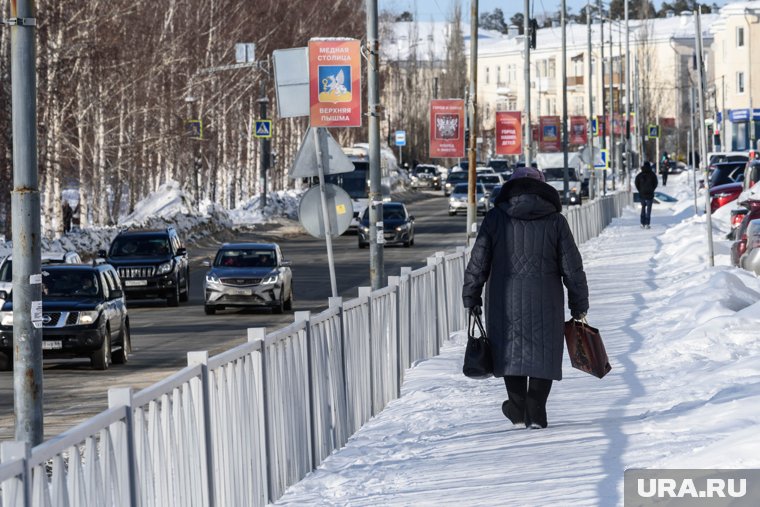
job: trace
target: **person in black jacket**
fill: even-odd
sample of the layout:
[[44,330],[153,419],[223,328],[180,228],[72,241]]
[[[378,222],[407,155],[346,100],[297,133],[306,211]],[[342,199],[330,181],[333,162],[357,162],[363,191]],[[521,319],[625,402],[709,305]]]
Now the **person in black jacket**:
[[493,355],[494,375],[504,377],[508,398],[502,405],[503,414],[513,423],[532,428],[543,428],[547,426],[546,404],[553,380],[561,380],[564,345],[564,296],[563,283],[568,290],[570,311],[573,318],[582,319],[588,310],[588,288],[581,257],[566,219],[561,213],[562,208],[557,190],[543,181],[543,173],[536,168],[522,167],[517,170],[502,188],[495,202],[495,207],[487,213],[480,229],[464,276],[463,305],[475,314],[481,313],[483,285],[488,281],[487,302],[487,331]]
[[653,171],[649,162],[645,161],[642,166],[641,171],[635,178],[635,185],[639,194],[641,205],[642,206],[640,219],[641,227],[650,229],[651,211],[654,199],[654,192],[658,185],[657,176]]

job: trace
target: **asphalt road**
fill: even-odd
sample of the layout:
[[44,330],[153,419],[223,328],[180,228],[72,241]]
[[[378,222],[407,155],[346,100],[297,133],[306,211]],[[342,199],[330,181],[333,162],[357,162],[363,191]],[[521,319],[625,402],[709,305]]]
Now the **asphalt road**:
[[[214,240],[207,240],[205,244],[189,246],[192,263],[190,301],[175,308],[166,307],[164,302],[128,302],[132,333],[133,353],[127,365],[114,365],[105,372],[91,370],[88,359],[44,362],[44,389],[45,436],[50,437],[107,408],[107,389],[113,387],[130,387],[141,389],[162,379],[185,366],[187,351],[208,350],[211,356],[246,341],[246,328],[263,327],[274,330],[292,322],[293,314],[273,315],[267,310],[226,310],[211,316],[204,315],[202,290],[205,271],[201,264],[202,259],[212,257],[220,243]],[[419,267],[425,265],[425,259],[439,251],[449,251],[464,243],[465,216],[448,217],[447,204],[441,192],[417,194],[406,206],[416,219],[415,245],[410,248],[387,246],[384,250],[385,276],[398,275],[401,267]],[[316,312],[326,308],[331,289],[324,242],[302,233],[294,233],[294,227],[269,228],[237,235],[232,239],[244,241],[275,241],[279,243],[285,257],[292,262],[294,285],[294,311],[307,310]],[[347,299],[357,297],[357,287],[369,285],[369,249],[358,249],[356,235],[344,235],[333,241],[339,295]],[[0,441],[12,439],[14,435],[12,372],[0,372]]]

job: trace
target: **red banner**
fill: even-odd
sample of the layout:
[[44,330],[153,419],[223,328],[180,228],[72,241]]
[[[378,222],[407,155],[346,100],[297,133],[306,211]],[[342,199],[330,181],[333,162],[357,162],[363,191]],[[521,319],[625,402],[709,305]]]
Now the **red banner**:
[[571,116],[569,119],[570,126],[569,131],[568,141],[570,145],[585,145],[587,142],[587,119],[583,116]]
[[362,123],[361,106],[361,65],[360,42],[354,39],[315,39],[309,41],[310,121],[312,127],[360,127]]
[[496,121],[495,125],[496,143],[495,151],[497,155],[520,155],[522,151],[521,140],[522,135],[521,128],[521,112],[501,112],[496,112]]
[[598,137],[609,136],[610,134],[608,127],[609,123],[606,116],[596,116],[597,122],[596,136]]
[[561,137],[560,120],[559,116],[541,116],[539,119],[539,151],[544,152],[557,152],[561,151]]
[[431,101],[430,110],[430,158],[463,158],[465,153],[464,137],[465,117],[465,108],[463,99],[437,99]]

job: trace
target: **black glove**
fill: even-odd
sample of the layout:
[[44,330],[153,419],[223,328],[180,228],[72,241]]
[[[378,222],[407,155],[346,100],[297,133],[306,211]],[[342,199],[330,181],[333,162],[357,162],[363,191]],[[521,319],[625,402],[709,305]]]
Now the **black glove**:
[[581,320],[585,319],[585,318],[587,314],[586,312],[571,312],[572,318],[575,320],[581,321]]
[[475,316],[479,316],[482,315],[482,311],[481,306],[477,305],[470,308],[470,313]]

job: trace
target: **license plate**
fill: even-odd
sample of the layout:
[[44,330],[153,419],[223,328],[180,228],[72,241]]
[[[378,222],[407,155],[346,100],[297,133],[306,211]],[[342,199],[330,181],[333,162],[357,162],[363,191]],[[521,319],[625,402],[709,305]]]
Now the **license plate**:
[[126,287],[147,286],[147,280],[126,280],[125,279],[124,284]]
[[62,341],[43,341],[42,344],[42,349],[45,350],[50,350],[61,349],[63,348],[62,343]]
[[232,295],[237,295],[248,296],[252,295],[252,290],[248,289],[229,289],[229,293]]

